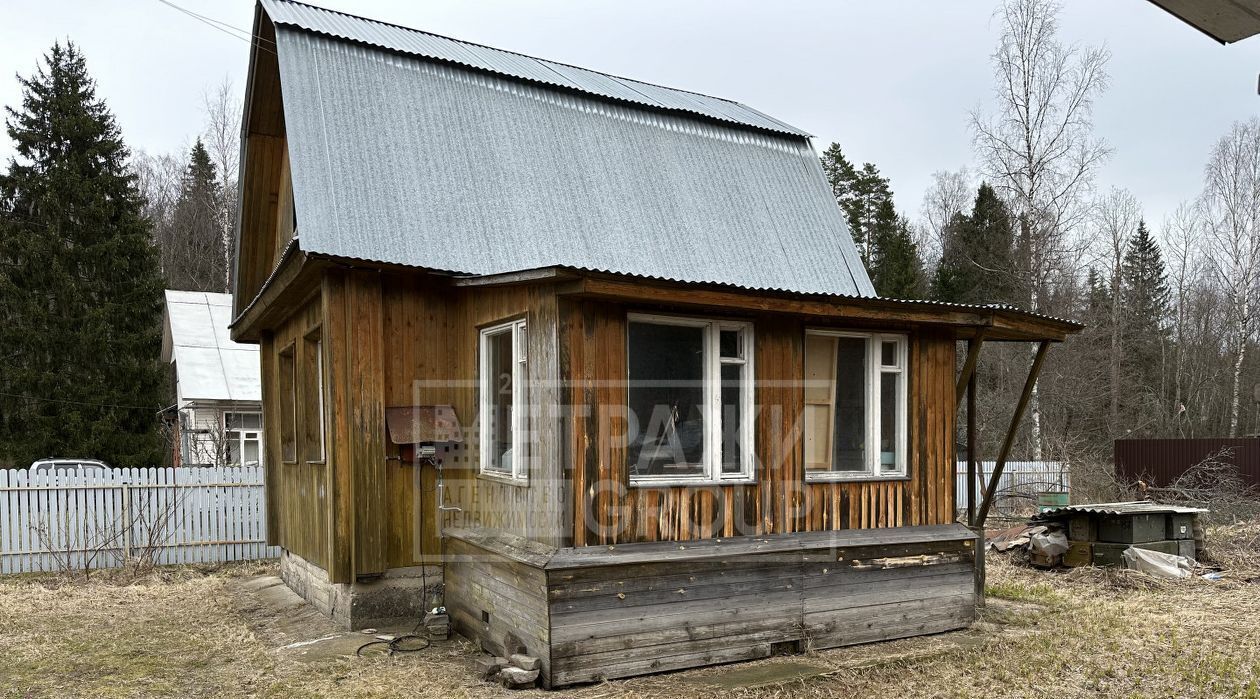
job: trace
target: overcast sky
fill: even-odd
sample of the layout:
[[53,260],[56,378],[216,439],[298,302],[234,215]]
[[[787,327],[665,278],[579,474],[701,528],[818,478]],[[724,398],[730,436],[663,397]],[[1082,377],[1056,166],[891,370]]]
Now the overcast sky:
[[[990,100],[996,28],[990,17],[997,0],[942,2],[938,0],[863,2],[854,0],[781,3],[724,0],[486,1],[458,0],[318,0],[327,7],[606,72],[741,101],[814,134],[819,149],[836,140],[854,161],[873,161],[891,181],[899,208],[916,219],[932,173],[973,163],[966,115]],[[1210,145],[1234,122],[1259,112],[1260,37],[1223,47],[1144,0],[1066,0],[1060,35],[1067,41],[1109,46],[1111,86],[1096,108],[1096,130],[1115,150],[1097,185],[1127,187],[1137,195],[1154,224],[1197,192]],[[20,95],[14,73],[31,74],[39,57],[55,40],[69,38],[83,48],[90,69],[132,148],[156,153],[188,147],[202,126],[202,93],[227,77],[243,95],[248,45],[154,0],[2,0],[4,20],[0,25],[0,104],[15,105]],[[248,0],[173,0],[183,7],[245,29],[251,27],[254,5]],[[7,137],[0,137],[0,155],[6,163],[13,151]]]

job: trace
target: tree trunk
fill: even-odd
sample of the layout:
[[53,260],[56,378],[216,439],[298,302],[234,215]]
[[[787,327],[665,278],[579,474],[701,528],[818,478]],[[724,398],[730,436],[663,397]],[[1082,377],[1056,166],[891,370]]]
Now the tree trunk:
[[1247,338],[1247,323],[1241,317],[1238,322],[1238,346],[1233,369],[1229,435],[1232,438],[1236,438],[1240,412],[1240,387],[1241,374],[1246,352]]

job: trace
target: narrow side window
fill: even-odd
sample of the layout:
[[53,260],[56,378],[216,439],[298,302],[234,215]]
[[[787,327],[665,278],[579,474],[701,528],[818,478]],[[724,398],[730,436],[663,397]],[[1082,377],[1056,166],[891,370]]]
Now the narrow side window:
[[325,462],[324,407],[322,345],[320,329],[316,328],[305,336],[303,347],[303,406],[304,460],[308,462]]
[[481,433],[480,466],[482,473],[525,480],[528,474],[525,450],[526,414],[525,377],[527,364],[526,347],[526,327],[524,319],[483,329],[480,334],[479,416]]
[[296,414],[297,409],[295,371],[296,371],[295,350],[294,345],[289,345],[278,354],[279,407],[281,454],[282,461],[292,463],[297,461]]

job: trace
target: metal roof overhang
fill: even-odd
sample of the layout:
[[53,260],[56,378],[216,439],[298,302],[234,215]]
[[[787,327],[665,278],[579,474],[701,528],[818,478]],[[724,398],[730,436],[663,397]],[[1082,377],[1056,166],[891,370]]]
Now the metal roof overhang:
[[1154,4],[1221,43],[1228,44],[1245,39],[1260,33],[1260,0],[1149,0]]
[[700,307],[738,312],[747,311],[812,316],[822,319],[842,319],[874,325],[929,326],[949,329],[960,340],[982,337],[984,341],[1029,342],[1062,342],[1085,327],[1073,321],[1029,312],[1005,305],[975,305],[931,301],[798,293],[779,290],[746,288],[728,285],[683,282],[561,267],[553,267],[498,275],[459,276],[454,283],[459,286],[483,286],[556,283],[558,293],[564,295],[643,303]]
[[489,275],[465,275],[452,272],[302,252],[296,240],[287,247],[278,265],[257,296],[230,325],[236,342],[258,342],[264,318],[310,294],[321,270],[330,266],[367,267],[405,273],[419,273],[449,278],[454,287],[476,287],[554,284],[561,295],[632,302],[748,312],[782,313],[829,319],[842,319],[874,325],[926,326],[948,328],[958,340],[977,339],[1000,342],[1062,342],[1085,327],[1071,320],[1024,311],[1010,306],[963,304],[932,301],[799,293],[716,284],[686,282],[556,266]]

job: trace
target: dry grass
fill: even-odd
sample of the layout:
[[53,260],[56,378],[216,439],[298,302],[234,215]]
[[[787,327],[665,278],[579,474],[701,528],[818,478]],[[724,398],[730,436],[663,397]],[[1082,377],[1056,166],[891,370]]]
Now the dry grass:
[[[1260,521],[1212,529],[1210,542],[1222,562],[1231,567],[1225,581],[1160,582],[1131,573],[1085,569],[1050,573],[1014,566],[998,555],[990,556],[989,572],[990,604],[975,632],[820,652],[807,660],[834,668],[826,675],[783,685],[733,691],[739,697],[1175,697],[1260,697],[1260,585],[1247,581],[1260,573]],[[73,696],[305,696],[370,697],[406,694],[444,698],[507,696],[502,689],[474,680],[469,669],[473,649],[457,644],[408,656],[303,663],[279,654],[252,630],[233,600],[234,578],[259,572],[249,566],[215,571],[166,570],[137,582],[104,578],[86,584],[47,577],[0,580],[0,697]],[[596,698],[720,695],[704,681],[730,673],[730,667],[709,669],[590,686],[546,696]],[[768,665],[793,659],[760,661]]]

